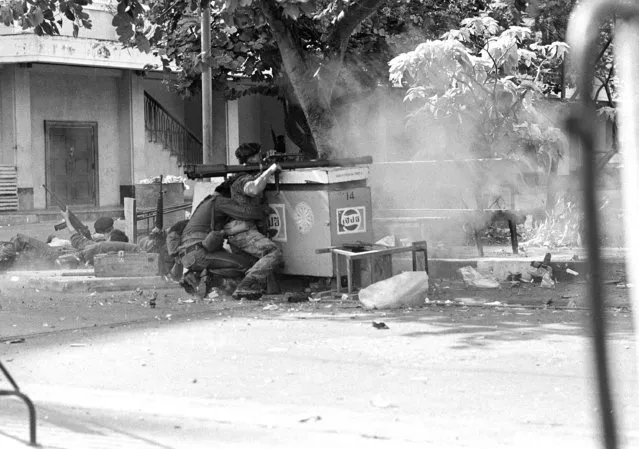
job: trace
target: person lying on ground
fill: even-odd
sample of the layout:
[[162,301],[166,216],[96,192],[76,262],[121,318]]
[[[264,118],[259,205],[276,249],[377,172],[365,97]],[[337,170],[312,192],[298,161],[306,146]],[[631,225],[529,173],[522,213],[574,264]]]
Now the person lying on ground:
[[67,228],[70,234],[71,234],[69,239],[74,249],[81,250],[87,246],[95,243],[104,241],[121,242],[129,243],[129,239],[123,231],[114,228],[114,222],[112,218],[108,217],[99,217],[94,224],[95,233],[93,234],[91,239],[88,239],[82,235],[71,225],[67,208],[66,210],[61,212],[61,214],[67,224]]
[[108,217],[101,217],[97,219],[94,225],[95,232],[92,236],[91,240],[83,236],[72,227],[68,217],[68,208],[61,213],[65,220],[70,233],[72,234],[70,238],[72,246],[77,250],[71,255],[63,256],[67,259],[71,258],[76,259],[78,263],[84,263],[89,265],[93,265],[95,255],[121,251],[128,252],[140,252],[140,246],[130,243],[125,233],[118,229],[114,229],[114,222],[112,218]]

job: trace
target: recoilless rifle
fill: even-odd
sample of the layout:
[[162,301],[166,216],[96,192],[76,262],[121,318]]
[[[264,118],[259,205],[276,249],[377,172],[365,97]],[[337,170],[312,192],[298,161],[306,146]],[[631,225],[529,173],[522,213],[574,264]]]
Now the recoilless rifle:
[[185,165],[184,172],[189,179],[196,179],[218,177],[222,177],[226,178],[229,174],[242,173],[261,172],[273,163],[277,163],[283,170],[291,170],[309,168],[332,167],[349,167],[359,165],[372,164],[372,157],[368,156],[353,158],[318,160],[296,161],[286,160],[290,155],[277,155],[275,156],[268,156],[257,164],[232,165],[220,164],[207,164]]

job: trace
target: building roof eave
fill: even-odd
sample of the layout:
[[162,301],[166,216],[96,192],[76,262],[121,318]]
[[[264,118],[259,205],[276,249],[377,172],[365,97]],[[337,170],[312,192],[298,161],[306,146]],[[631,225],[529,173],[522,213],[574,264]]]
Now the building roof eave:
[[33,34],[0,35],[0,64],[35,63],[45,63],[138,70],[147,69],[151,66],[157,66],[158,70],[163,70],[160,58],[140,51],[136,49],[123,47],[121,43],[107,40],[79,38],[75,38],[67,36],[38,36]]

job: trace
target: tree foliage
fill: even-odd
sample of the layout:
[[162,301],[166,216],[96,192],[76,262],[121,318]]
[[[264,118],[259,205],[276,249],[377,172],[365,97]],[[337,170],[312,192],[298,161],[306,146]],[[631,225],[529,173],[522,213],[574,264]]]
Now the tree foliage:
[[78,36],[79,31],[82,27],[90,29],[92,25],[89,15],[83,7],[91,3],[91,0],[71,0],[67,1],[51,0],[36,0],[26,1],[10,0],[0,4],[0,15],[2,23],[6,26],[17,24],[24,30],[32,28],[37,35],[58,35],[65,19],[72,23],[74,37]]
[[[141,3],[137,0],[119,0],[118,13],[114,20],[121,42],[146,50],[152,48],[162,57],[165,68],[180,68],[179,75],[173,87],[183,93],[197,91],[200,83],[199,76],[204,64],[211,66],[215,88],[225,89],[229,99],[252,92],[278,96],[285,103],[288,135],[307,153],[313,157],[318,138],[321,153],[331,153],[331,133],[337,108],[387,82],[387,62],[409,43],[446,31],[464,8],[474,11],[483,1],[408,0],[366,0],[362,2],[339,0],[280,1],[264,0],[223,1],[212,3],[212,44],[209,52],[202,52],[200,45],[199,3],[182,0],[175,1],[161,0]],[[228,83],[242,79],[243,83]]]
[[437,40],[429,40],[417,46],[415,50],[399,55],[390,62],[390,78],[395,84],[409,87],[405,99],[418,105],[410,117],[410,122],[422,126],[424,122],[436,123],[456,133],[473,147],[474,153],[483,156],[506,156],[525,159],[550,170],[562,153],[564,139],[560,130],[544,115],[540,100],[558,95],[554,75],[561,66],[569,48],[561,40],[543,45],[540,34],[525,26],[510,26],[504,29],[489,10],[480,15],[462,20],[460,28],[450,30]]

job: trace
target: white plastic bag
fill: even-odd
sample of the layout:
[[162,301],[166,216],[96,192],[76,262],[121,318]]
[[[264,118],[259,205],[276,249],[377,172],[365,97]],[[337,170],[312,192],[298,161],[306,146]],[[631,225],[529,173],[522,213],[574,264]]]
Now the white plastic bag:
[[416,306],[423,305],[428,292],[428,274],[424,272],[409,272],[399,274],[388,279],[377,282],[363,289],[359,293],[359,300],[366,308],[373,309],[398,308],[405,306]]

